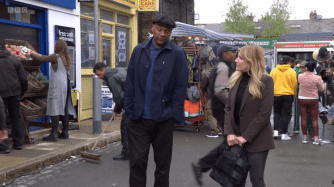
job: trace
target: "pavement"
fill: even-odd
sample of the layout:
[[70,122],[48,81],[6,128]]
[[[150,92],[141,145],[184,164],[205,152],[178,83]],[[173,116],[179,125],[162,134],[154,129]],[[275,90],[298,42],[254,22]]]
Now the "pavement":
[[[93,119],[81,121],[80,130],[73,130],[69,131],[70,135],[70,139],[64,140],[61,139],[56,142],[46,142],[41,139],[48,135],[37,136],[34,144],[25,144],[22,150],[11,149],[9,154],[0,154],[0,184],[4,184],[22,175],[65,160],[79,154],[79,153],[93,147],[97,140],[98,142],[99,135],[93,135]],[[121,116],[118,116],[109,126],[96,147],[101,147],[120,140],[120,126]],[[104,115],[102,118],[102,130],[108,125],[108,117],[110,120],[110,115]],[[78,124],[77,122],[72,124]]]

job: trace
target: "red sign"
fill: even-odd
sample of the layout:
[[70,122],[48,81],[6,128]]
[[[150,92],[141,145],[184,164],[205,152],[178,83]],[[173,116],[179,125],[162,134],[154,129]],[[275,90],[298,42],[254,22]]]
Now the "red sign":
[[319,43],[315,44],[278,44],[277,43],[276,48],[319,48],[323,46],[329,45],[331,43]]

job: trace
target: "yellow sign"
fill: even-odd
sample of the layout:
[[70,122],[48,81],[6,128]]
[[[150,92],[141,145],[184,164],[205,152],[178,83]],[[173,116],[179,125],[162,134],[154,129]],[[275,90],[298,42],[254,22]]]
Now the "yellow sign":
[[138,0],[138,11],[159,11],[159,0]]
[[121,3],[122,3],[126,5],[128,5],[134,7],[135,7],[135,0],[113,0]]

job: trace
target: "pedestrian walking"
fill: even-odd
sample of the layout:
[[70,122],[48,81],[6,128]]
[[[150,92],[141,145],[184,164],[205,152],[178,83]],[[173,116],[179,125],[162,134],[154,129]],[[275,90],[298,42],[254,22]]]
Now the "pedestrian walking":
[[[237,48],[229,45],[223,44],[218,49],[218,53],[219,57],[216,62],[214,67],[210,74],[209,79],[209,89],[211,97],[211,108],[213,115],[217,121],[219,125],[210,124],[211,133],[206,136],[210,137],[218,137],[218,134],[223,132],[225,117],[225,113],[224,109],[228,99],[229,81],[231,75],[235,72],[235,68],[234,61],[236,58],[236,52]],[[202,185],[202,173],[210,170],[216,162],[218,156],[219,158],[219,150],[222,145],[219,145],[212,150],[206,155],[197,161],[192,163],[192,167],[195,177],[195,178],[199,185]]]
[[[13,143],[12,148],[19,150],[21,150],[23,147],[25,135],[25,129],[24,125],[21,120],[20,99],[24,94],[27,90],[28,86],[27,75],[25,71],[21,62],[17,58],[10,54],[6,50],[4,41],[0,41],[0,98],[1,96],[5,106],[7,107],[12,126],[11,135],[13,139]],[[9,143],[8,138],[0,143],[0,153],[9,153]],[[2,130],[2,136],[6,136],[6,132]]]
[[[227,142],[229,146],[238,145],[243,145],[250,165],[249,175],[253,187],[266,186],[263,179],[266,162],[269,151],[270,150],[275,148],[273,139],[272,128],[270,122],[270,118],[274,97],[274,86],[273,79],[266,73],[262,47],[253,45],[242,47],[238,57],[236,60],[236,73],[233,74],[230,80],[230,89],[227,106],[225,107],[226,117],[224,129],[224,133],[227,137]],[[245,186],[245,182],[240,186]]]
[[[69,125],[69,115],[76,117],[76,113],[72,103],[71,94],[70,79],[68,71],[71,65],[71,61],[68,48],[66,42],[62,40],[57,40],[55,46],[55,53],[49,56],[39,55],[32,53],[28,52],[34,60],[42,62],[49,62],[51,63],[49,83],[49,87],[47,99],[47,106],[46,115],[50,116],[52,124],[52,130],[50,135],[43,138],[43,141],[58,141],[58,138],[64,139],[68,139],[69,137],[68,129]],[[62,132],[58,135],[59,120],[62,119]]]
[[297,94],[297,78],[296,73],[291,67],[290,63],[292,62],[292,58],[286,55],[280,58],[279,65],[272,70],[270,74],[274,81],[274,138],[279,138],[279,133],[282,135],[281,140],[288,140],[292,139],[287,134],[288,130],[288,126],[290,122],[291,118],[292,106],[294,99]]
[[207,137],[217,137],[218,134],[221,134],[224,127],[225,114],[224,109],[228,96],[229,86],[229,82],[230,76],[234,73],[235,69],[235,65],[236,53],[237,48],[229,45],[223,44],[218,49],[218,57],[216,60],[214,68],[211,73],[209,79],[210,88],[211,98],[211,107],[213,115],[217,120],[219,125],[217,126],[210,125],[211,133]]
[[313,145],[322,145],[318,135],[319,131],[318,123],[319,105],[319,97],[318,92],[324,92],[324,86],[322,80],[320,76],[313,73],[316,66],[316,62],[309,62],[305,64],[306,68],[306,72],[298,76],[298,82],[300,85],[299,90],[299,94],[298,98],[301,117],[301,122],[302,130],[303,134],[302,143],[309,143],[307,136],[308,111],[311,118],[312,123],[312,127],[314,138]]
[[[109,89],[113,96],[113,100],[115,103],[114,111],[113,112],[112,117],[116,117],[117,115],[121,113],[124,106],[123,98],[126,79],[127,71],[123,68],[116,68],[106,67],[106,66],[103,62],[99,62],[94,65],[93,71],[98,77],[106,82]],[[128,117],[127,113],[123,112],[122,117],[121,124],[121,142],[123,147],[121,152],[122,153],[118,155],[113,157],[114,160],[129,160],[129,151],[127,134],[126,121]]]
[[152,143],[154,154],[154,160],[156,164],[154,187],[169,187],[169,175],[172,156],[174,122],[180,124],[184,123],[184,104],[188,80],[188,70],[187,59],[185,51],[181,49],[169,40],[172,30],[176,25],[172,18],[166,15],[159,15],[153,19],[153,24],[151,30],[154,37],[147,41],[136,46],[133,51],[128,68],[124,96],[124,108],[126,113],[130,115],[127,122],[128,137],[130,154],[130,187],[146,187],[146,171],[150,146]]

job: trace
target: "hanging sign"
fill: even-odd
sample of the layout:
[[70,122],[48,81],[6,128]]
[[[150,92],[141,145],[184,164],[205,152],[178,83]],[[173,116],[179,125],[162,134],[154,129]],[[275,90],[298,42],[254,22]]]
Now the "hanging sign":
[[138,0],[138,11],[143,11],[141,12],[148,11],[159,11],[159,0]]
[[72,44],[69,46],[75,46],[75,28],[65,27],[56,25],[55,28],[55,40],[63,40],[69,44]]

